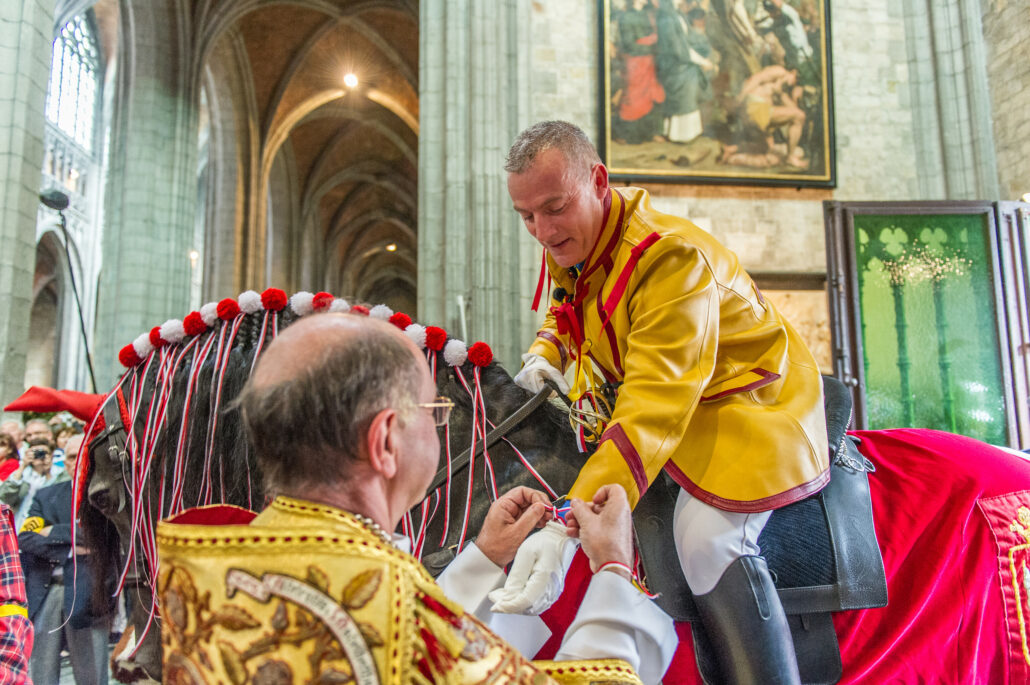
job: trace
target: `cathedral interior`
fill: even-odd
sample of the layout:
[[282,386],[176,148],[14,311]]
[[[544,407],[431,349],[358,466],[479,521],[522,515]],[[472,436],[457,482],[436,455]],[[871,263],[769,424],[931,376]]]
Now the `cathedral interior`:
[[[32,384],[91,391],[108,389],[120,373],[116,350],[153,326],[244,290],[328,291],[356,302],[381,303],[469,340],[487,340],[512,372],[541,319],[530,307],[540,267],[540,247],[525,233],[507,195],[504,156],[515,134],[535,121],[565,118],[612,147],[612,74],[606,29],[628,3],[611,0],[503,0],[496,2],[437,0],[9,0],[0,9],[0,173],[4,190],[0,213],[0,397],[10,399]],[[687,175],[613,180],[647,187],[660,210],[687,217],[729,247],[803,334],[827,374],[835,370],[833,296],[838,281],[827,258],[828,202],[1026,202],[1030,184],[1030,43],[1022,39],[1030,14],[1028,0],[786,0],[804,13],[821,12],[825,31],[805,19],[821,56],[826,165],[823,182],[769,182],[756,172],[744,180]],[[753,17],[763,3],[707,0],[674,4],[707,10],[709,32],[736,7]],[[682,165],[729,158],[732,151],[709,140],[713,153],[696,143],[683,148]],[[1016,349],[1030,333],[1010,322],[1004,344]],[[817,162],[789,149],[779,157],[816,171]],[[55,190],[69,199],[63,213],[39,199]]]

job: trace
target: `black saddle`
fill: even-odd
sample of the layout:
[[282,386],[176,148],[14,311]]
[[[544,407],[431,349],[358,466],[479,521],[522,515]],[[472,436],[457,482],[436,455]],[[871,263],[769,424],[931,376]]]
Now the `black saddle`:
[[[835,378],[823,376],[824,403],[831,456],[831,481],[820,493],[774,511],[758,540],[791,627],[802,683],[836,683],[843,674],[839,651],[830,612],[887,605],[886,579],[880,551],[875,535],[867,474],[873,467],[856,449],[854,439],[845,435],[851,419],[851,395]],[[678,621],[690,621],[699,670],[708,684],[719,681],[714,649],[704,632],[694,601],[681,570],[673,534],[673,514],[679,487],[664,473],[653,483],[634,510],[634,525],[648,589],[658,594],[657,604]]]

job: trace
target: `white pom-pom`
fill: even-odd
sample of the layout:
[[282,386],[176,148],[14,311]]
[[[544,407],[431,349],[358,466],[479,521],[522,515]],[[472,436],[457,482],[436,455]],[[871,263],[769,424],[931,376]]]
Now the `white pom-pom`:
[[142,333],[132,343],[134,350],[140,359],[146,359],[154,349],[154,348],[149,339],[149,333]]
[[182,341],[185,336],[185,332],[183,322],[177,319],[170,319],[161,325],[159,329],[160,337],[168,343],[178,343]]
[[404,329],[405,335],[420,349],[426,349],[426,331],[424,327],[416,323],[412,323]]
[[239,295],[238,299],[238,303],[242,311],[247,314],[252,314],[262,310],[263,308],[260,294],[252,290],[247,290]]
[[335,313],[345,313],[350,311],[350,304],[345,299],[339,298],[335,298],[329,307],[329,311]]
[[443,352],[444,359],[450,366],[460,366],[464,364],[467,359],[467,347],[464,341],[456,339],[452,339],[446,343]]
[[202,319],[208,327],[214,327],[219,320],[217,309],[218,303],[214,302],[210,302],[202,306],[199,311]]
[[304,316],[310,314],[314,311],[313,302],[313,294],[306,291],[299,291],[290,298],[290,305],[294,312],[299,316]]
[[379,304],[371,308],[369,312],[370,317],[386,321],[394,314],[393,310],[389,307],[383,304]]

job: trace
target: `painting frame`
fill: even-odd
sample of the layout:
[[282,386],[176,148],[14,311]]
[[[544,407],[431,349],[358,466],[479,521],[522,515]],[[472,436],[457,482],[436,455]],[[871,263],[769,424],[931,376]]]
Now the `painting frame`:
[[[716,184],[832,188],[837,186],[830,44],[830,0],[741,0],[598,0],[599,131],[597,148],[614,181],[632,183]],[[738,20],[740,41],[722,17],[731,5],[760,26]],[[783,27],[808,27],[803,37]],[[795,5],[804,7],[807,24],[802,22]],[[777,34],[784,35],[790,50],[783,48]],[[742,48],[744,37],[756,48]],[[699,21],[694,8],[705,11]],[[748,15],[747,5],[758,7]],[[658,52],[663,39],[668,47]]]

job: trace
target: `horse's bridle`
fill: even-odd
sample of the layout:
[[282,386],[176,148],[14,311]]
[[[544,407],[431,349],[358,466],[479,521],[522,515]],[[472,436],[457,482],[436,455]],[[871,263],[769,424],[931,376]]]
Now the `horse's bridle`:
[[90,442],[88,449],[94,459],[99,457],[100,447],[107,442],[106,458],[112,463],[118,465],[117,471],[120,475],[120,485],[117,489],[119,500],[116,512],[122,511],[126,505],[126,491],[124,483],[125,474],[124,467],[127,460],[126,448],[127,432],[121,417],[117,393],[113,393],[104,404],[101,410],[104,418],[104,429]]
[[439,469],[426,492],[432,492],[445,483],[449,476],[453,476],[468,466],[473,456],[479,456],[482,452],[504,437],[509,432],[531,414],[546,401],[552,392],[552,388],[548,386],[543,388],[511,415],[487,434],[484,440],[477,442],[474,454],[471,447],[465,450],[447,466]]

